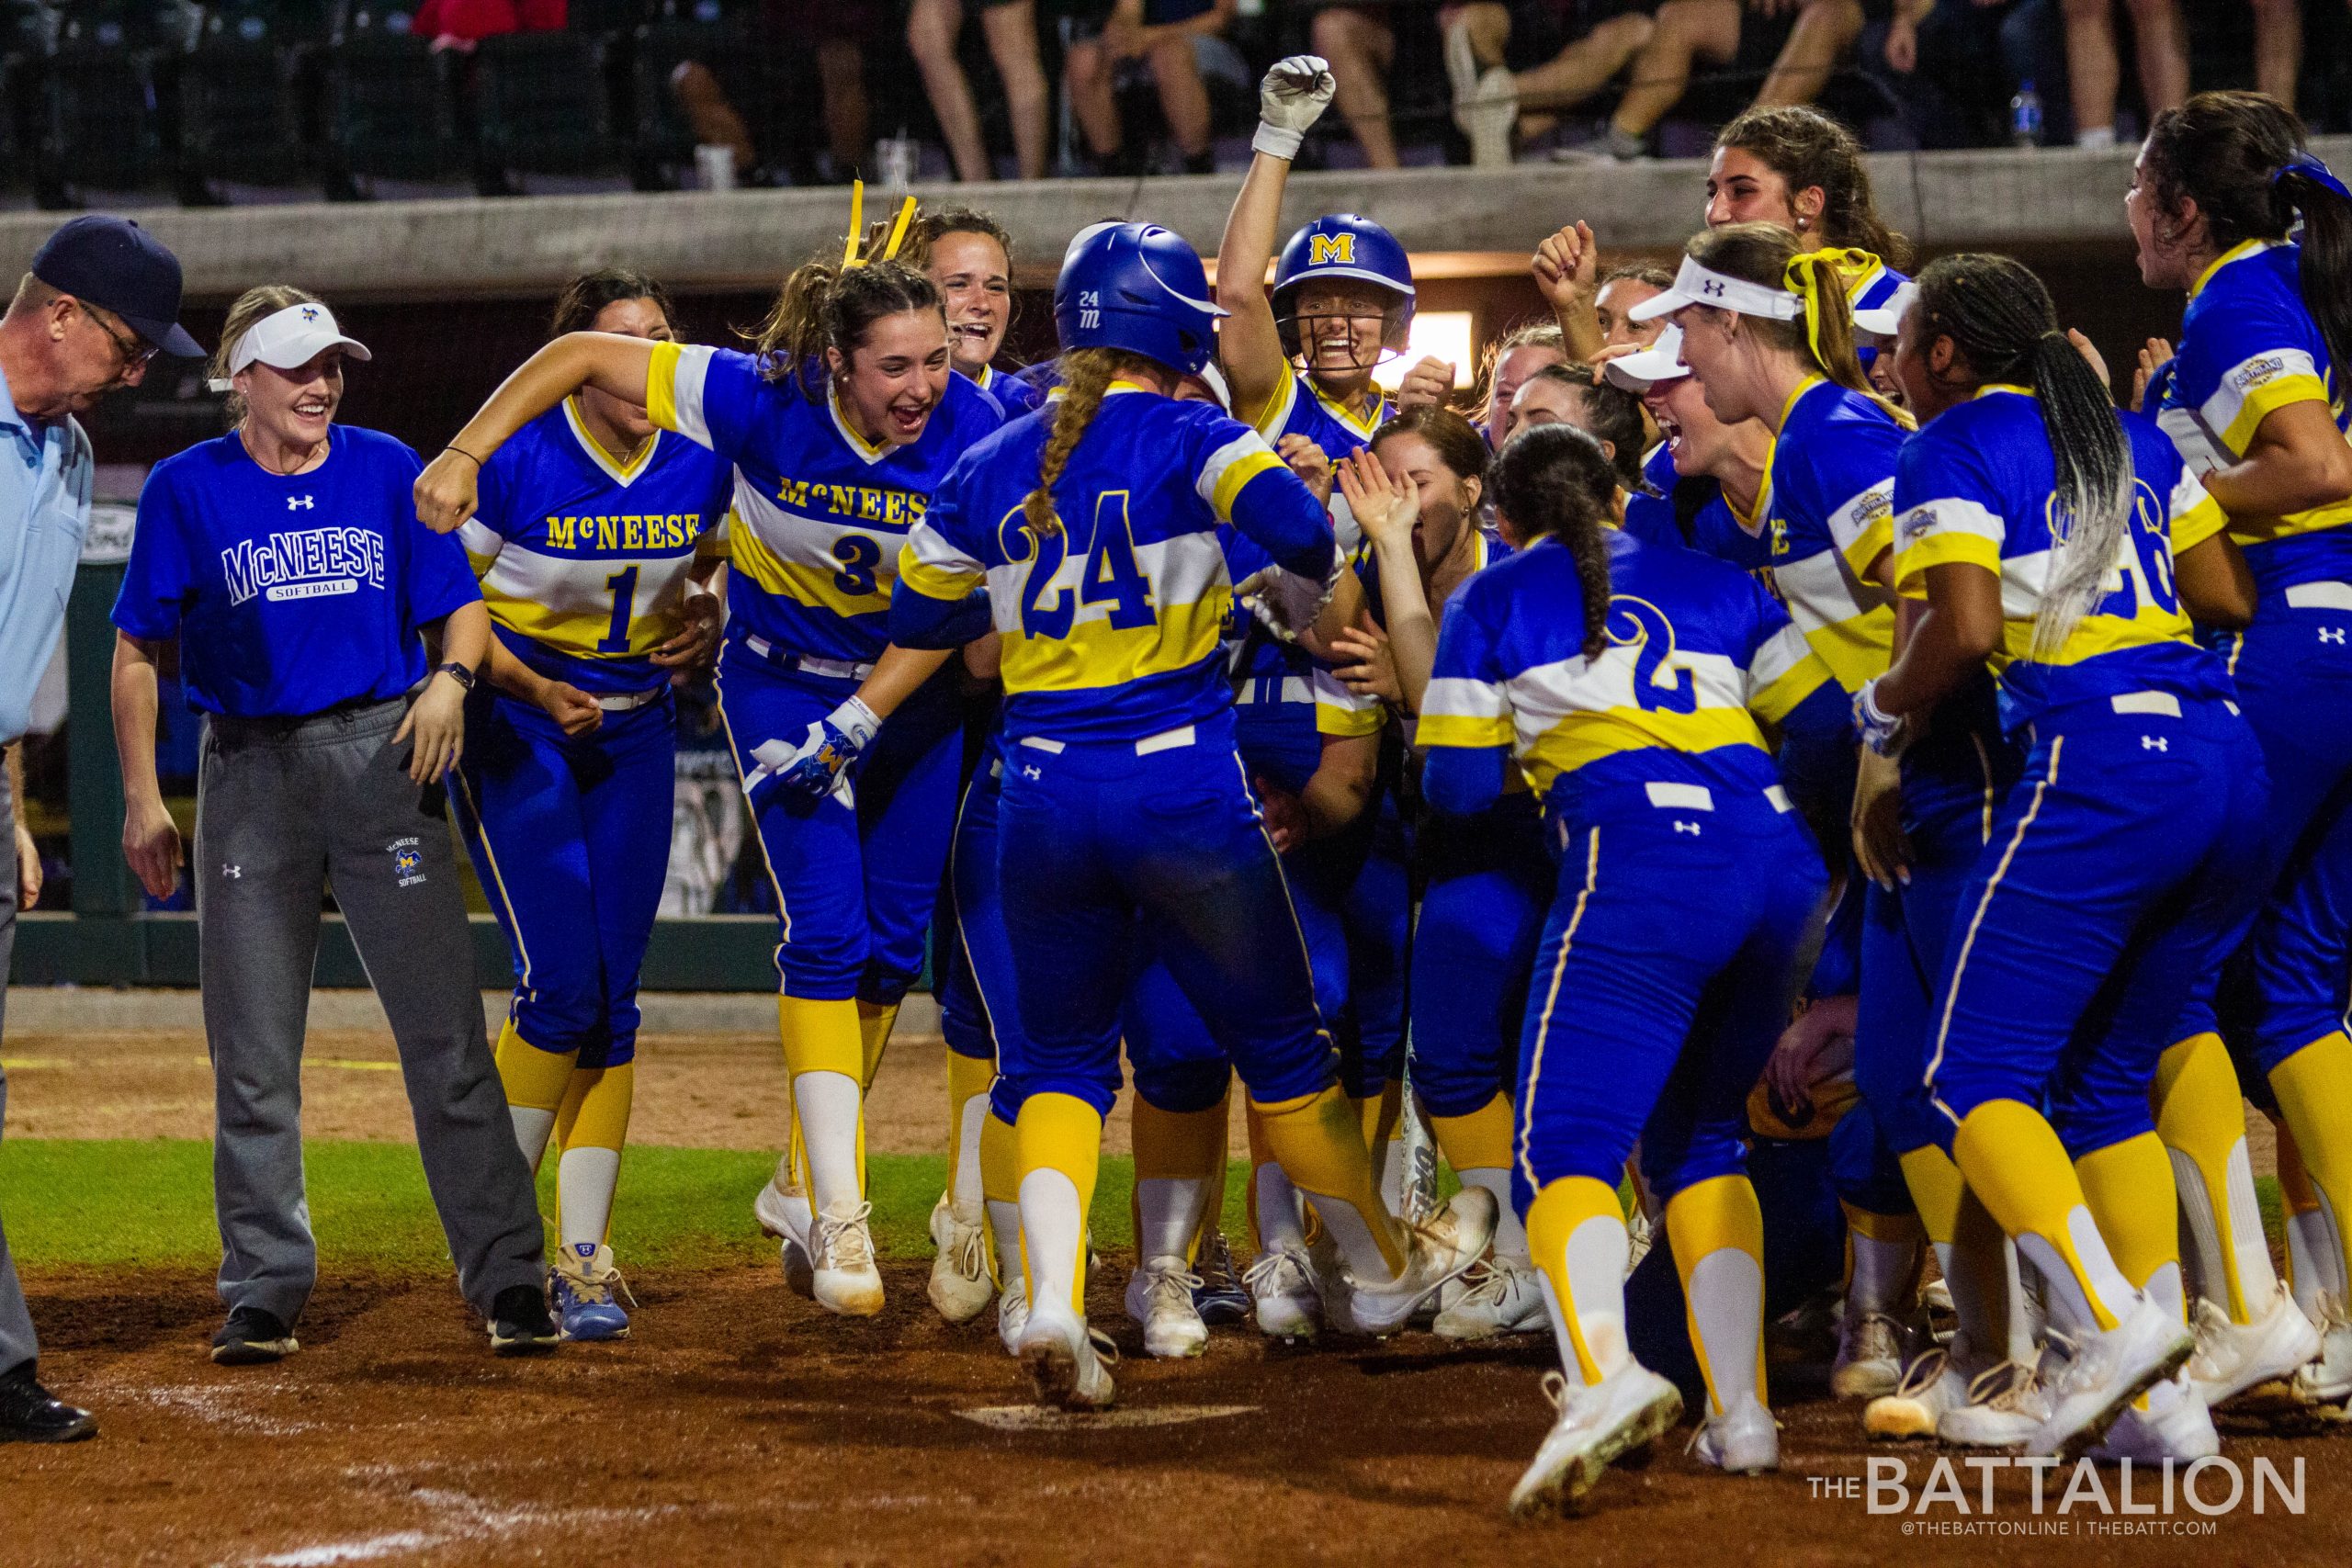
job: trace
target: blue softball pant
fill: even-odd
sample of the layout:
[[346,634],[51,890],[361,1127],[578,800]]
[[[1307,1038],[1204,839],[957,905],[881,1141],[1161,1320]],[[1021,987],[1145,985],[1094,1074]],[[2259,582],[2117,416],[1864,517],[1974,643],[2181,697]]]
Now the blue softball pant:
[[1141,742],[1008,743],[1000,807],[998,861],[1004,922],[1017,975],[1018,1031],[1000,1034],[1000,1071],[991,1103],[1009,1121],[1031,1093],[1068,1093],[1107,1113],[1119,1086],[1122,1015],[1151,925],[1158,956],[1256,1100],[1272,1102],[1312,1095],[1334,1081],[1337,1055],[1317,1008],[1306,942],[1236,749],[1230,713]]
[[1510,1089],[1515,1074],[1518,1042],[1527,1015],[1529,982],[1553,895],[1555,873],[1537,799],[1531,794],[1507,794],[1475,817],[1437,817],[1424,824],[1416,845],[1428,874],[1412,938],[1409,988],[1411,1085],[1430,1116],[1443,1118],[1470,1116]]
[[[944,671],[887,719],[853,772],[854,807],[830,795],[814,803],[775,794],[754,820],[779,904],[779,940],[775,956],[783,993],[797,998],[897,1003],[922,974],[926,937],[952,838],[963,741],[963,716],[949,671]],[[776,668],[733,640],[721,652],[718,706],[741,773],[756,768],[752,750],[770,739],[796,744],[854,690],[854,682]]]
[[[2222,1030],[2241,1060],[2249,1092],[2265,1096],[2267,1074],[2301,1048],[2344,1027],[2352,964],[2352,584],[2313,583],[2264,593],[2253,622],[2227,650],[2240,705],[2262,751],[2271,787],[2265,824],[2271,878],[2247,942],[2227,969],[2221,1003]],[[2216,1026],[2201,995],[2175,1035],[2178,1039]]]
[[1645,1179],[1662,1201],[1698,1182],[1744,1170],[1747,1100],[1794,1002],[1793,961],[1827,883],[1817,849],[1798,818],[1758,793],[1744,797],[1715,788],[1709,810],[1636,806],[1565,821],[1555,887],[1538,951],[1519,1061],[1513,1198],[1522,1214],[1537,1191],[1561,1178],[1583,1176],[1615,1186],[1638,1140]]
[[2254,734],[2229,703],[2143,692],[2112,702],[2176,710],[2116,712],[2111,703],[2083,701],[2041,717],[2029,732],[2029,756],[1960,898],[1933,1004],[1934,1029],[1924,1080],[1939,1115],[1943,1147],[1969,1111],[1994,1099],[2041,1106],[2075,1157],[2154,1130],[2148,1093],[2161,1052],[2174,1041],[2191,989],[2243,940],[2261,896],[2267,781]]
[[1340,1077],[1347,1094],[1360,1100],[1377,1098],[1404,1075],[1407,1043],[1408,984],[1414,920],[1410,867],[1412,837],[1386,767],[1365,816],[1335,840],[1332,867],[1345,882],[1337,900],[1348,965],[1344,1010],[1330,1017],[1340,1055]]
[[675,712],[668,694],[629,712],[608,712],[595,732],[573,739],[537,705],[486,692],[469,705],[467,744],[452,789],[465,841],[514,958],[516,980],[509,1018],[526,1043],[554,1054],[577,1053],[580,1066],[614,1066],[632,1060],[640,1017],[637,1000],[640,970],[662,894],[670,851],[674,780]]

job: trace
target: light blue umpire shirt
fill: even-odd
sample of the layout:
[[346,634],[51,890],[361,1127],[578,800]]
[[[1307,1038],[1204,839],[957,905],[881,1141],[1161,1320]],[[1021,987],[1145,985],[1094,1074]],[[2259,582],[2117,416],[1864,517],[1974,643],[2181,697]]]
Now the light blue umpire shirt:
[[27,730],[33,696],[58,644],[72,582],[90,519],[95,471],[92,445],[78,423],[69,415],[51,421],[29,421],[17,410],[4,374],[0,372],[0,745],[13,744]]

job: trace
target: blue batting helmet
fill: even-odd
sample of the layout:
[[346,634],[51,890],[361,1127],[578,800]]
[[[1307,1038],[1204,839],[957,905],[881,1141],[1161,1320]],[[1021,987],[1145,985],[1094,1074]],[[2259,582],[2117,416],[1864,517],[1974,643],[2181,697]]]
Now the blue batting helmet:
[[1295,231],[1281,252],[1271,296],[1274,312],[1283,328],[1286,349],[1296,354],[1294,299],[1298,288],[1313,279],[1351,279],[1372,283],[1397,297],[1385,314],[1384,343],[1392,349],[1402,350],[1414,309],[1415,292],[1409,258],[1403,245],[1385,227],[1358,214],[1341,213],[1322,215]]
[[1083,230],[1069,246],[1055,290],[1055,317],[1062,349],[1111,348],[1136,354],[1189,375],[1198,373],[1213,355],[1216,319],[1227,313],[1212,302],[1203,263],[1188,243],[1158,225],[1105,222]]

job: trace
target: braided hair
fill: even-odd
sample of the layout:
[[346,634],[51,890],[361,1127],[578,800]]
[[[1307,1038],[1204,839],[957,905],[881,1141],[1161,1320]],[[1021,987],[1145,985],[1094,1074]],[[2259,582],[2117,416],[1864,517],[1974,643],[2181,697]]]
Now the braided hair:
[[1569,424],[1551,424],[1525,428],[1508,441],[1490,467],[1490,481],[1498,509],[1521,537],[1549,534],[1573,555],[1581,589],[1584,657],[1597,659],[1610,643],[1607,626],[1611,590],[1606,527],[1613,518],[1618,479],[1597,438]]
[[1027,526],[1040,537],[1063,532],[1051,492],[1115,379],[1125,373],[1156,368],[1151,362],[1113,348],[1084,348],[1066,351],[1057,361],[1061,379],[1047,439],[1040,457],[1038,484],[1023,501],[1023,515]]
[[2004,382],[2033,389],[2053,458],[2058,517],[2053,519],[2052,564],[2037,618],[2031,651],[2037,659],[2053,656],[2100,597],[2132,522],[2135,477],[2129,440],[2104,383],[2061,330],[2051,294],[2034,272],[2008,256],[1963,253],[1937,259],[1919,276],[1915,313],[1919,343],[1949,338],[1978,383]]
[[2305,128],[2292,111],[2266,95],[2245,92],[2204,92],[2156,116],[2146,142],[2145,168],[2162,209],[2177,216],[2188,199],[2205,215],[2212,245],[2223,253],[2248,239],[2284,241],[2301,220],[2300,288],[2305,307],[2320,330],[2339,380],[2352,368],[2352,204],[2307,153]]

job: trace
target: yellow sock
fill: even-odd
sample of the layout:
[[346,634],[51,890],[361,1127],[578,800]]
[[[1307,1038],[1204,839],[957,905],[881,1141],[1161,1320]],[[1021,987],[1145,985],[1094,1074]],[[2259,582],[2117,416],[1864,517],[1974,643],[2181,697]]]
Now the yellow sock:
[[[1227,1099],[1200,1112],[1176,1112],[1152,1106],[1137,1095],[1133,1106],[1131,1133],[1135,1182],[1131,1190],[1131,1219],[1139,1258],[1174,1254],[1193,1260],[1210,1196],[1223,1168],[1227,1116]],[[1183,1222],[1181,1235],[1170,1227],[1179,1220]]]
[[2282,1214],[2289,1216],[2315,1213],[2319,1210],[2319,1199],[2290,1129],[2282,1124],[2276,1127],[2277,1177],[2279,1185]]
[[507,1104],[555,1114],[560,1108],[577,1059],[577,1051],[558,1053],[541,1049],[523,1040],[511,1019],[503,1028],[494,1047],[494,1056]]
[[945,1052],[948,1111],[948,1192],[952,1203],[964,1205],[979,1196],[980,1126],[986,1117],[986,1098],[996,1076],[993,1058],[966,1056],[951,1049]]
[[2241,1088],[2226,1047],[2218,1034],[2205,1032],[2173,1044],[2160,1057],[2153,1094],[2157,1134],[2167,1151],[2189,1233],[2198,1253],[2198,1274],[2208,1294],[2217,1293],[2234,1323],[2248,1323],[2254,1310],[2267,1310],[2278,1283],[2260,1222],[2245,1142],[2245,1125]]
[[900,1003],[873,1003],[858,1000],[855,1007],[862,1050],[861,1089],[869,1090],[900,1010]]
[[1508,1170],[1512,1161],[1513,1117],[1510,1100],[1498,1093],[1479,1110],[1461,1117],[1431,1117],[1430,1123],[1433,1138],[1442,1155],[1458,1174],[1464,1170],[1499,1168]]
[[1306,1196],[1359,1280],[1384,1282],[1395,1279],[1404,1267],[1408,1253],[1405,1236],[1374,1185],[1371,1162],[1363,1140],[1361,1113],[1336,1085],[1316,1094],[1291,1100],[1255,1106],[1269,1149],[1293,1183]]
[[612,1066],[575,1069],[556,1124],[556,1141],[560,1148],[592,1147],[616,1150],[624,1148],[633,1100],[633,1061]]
[[2075,1295],[2067,1304],[2100,1330],[2113,1327],[2130,1303],[2132,1287],[2121,1277],[2090,1213],[2078,1177],[2057,1135],[2039,1111],[2020,1101],[1995,1099],[1971,1111],[1955,1134],[1953,1155],[1968,1186],[2056,1290],[2072,1285]]
[[1562,1337],[1563,1366],[1573,1368],[1587,1385],[1599,1382],[1629,1359],[1623,1284],[1631,1245],[1617,1193],[1609,1185],[1589,1178],[1570,1177],[1550,1182],[1533,1198],[1525,1221],[1532,1262],[1549,1288],[1556,1310],[1555,1327]]
[[865,1055],[858,1004],[847,998],[820,999],[778,996],[780,1034],[786,1067],[794,1075],[820,1070],[842,1073],[864,1083]]
[[2352,1040],[2339,1031],[2301,1048],[2270,1071],[2269,1081],[2324,1221],[2315,1236],[2331,1253],[2333,1277],[2340,1282],[2352,1276],[2352,1249],[2347,1247],[2343,1227],[2352,1221]]
[[1957,1165],[1939,1146],[1929,1145],[1900,1155],[1899,1162],[1924,1231],[1936,1254],[1962,1329],[1978,1353],[2030,1359],[2033,1352],[2018,1306],[2018,1292],[2014,1282],[2014,1250],[1979,1201],[1970,1194]]
[[2074,1163],[2086,1203],[2119,1271],[2133,1287],[2146,1291],[2167,1264],[2176,1270],[2172,1292],[2177,1294],[2178,1242],[2177,1206],[2172,1167],[2161,1140],[2152,1132],[2086,1153]]
[[1931,1144],[1901,1155],[1898,1162],[1914,1201],[1919,1223],[1930,1243],[1947,1247],[1954,1239],[1964,1186],[1959,1168],[1939,1146]]
[[1220,1233],[1229,1178],[1229,1164],[1226,1156],[1226,1127],[1221,1125],[1211,1189],[1193,1246],[1193,1256],[1196,1262],[1204,1257],[1209,1242]]
[[1676,1193],[1666,1205],[1667,1228],[1684,1291],[1689,1331],[1706,1383],[1712,1412],[1719,1414],[1748,1385],[1760,1402],[1769,1404],[1763,1349],[1763,1232],[1760,1208],[1749,1180],[1744,1174],[1714,1178]]
[[[1070,1095],[1033,1093],[1023,1104],[1014,1130],[1022,1224],[1024,1278],[1031,1303],[1050,1298],[1040,1292],[1058,1292],[1069,1300],[1075,1314],[1083,1320],[1087,1223],[1099,1168],[1102,1119],[1090,1104]],[[1055,1175],[1067,1179],[1068,1189],[1050,1179]]]

